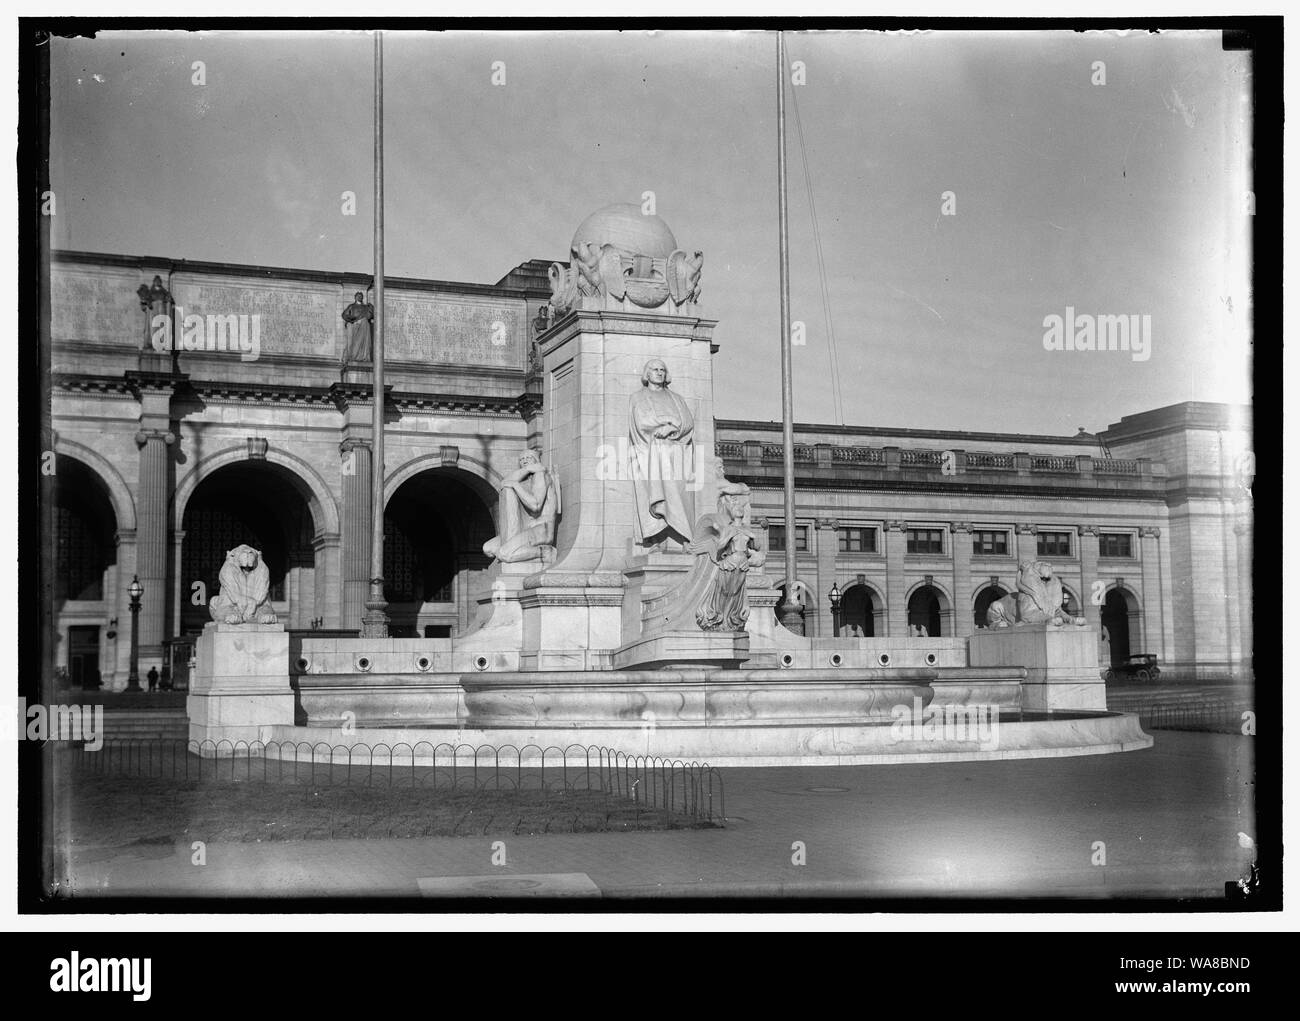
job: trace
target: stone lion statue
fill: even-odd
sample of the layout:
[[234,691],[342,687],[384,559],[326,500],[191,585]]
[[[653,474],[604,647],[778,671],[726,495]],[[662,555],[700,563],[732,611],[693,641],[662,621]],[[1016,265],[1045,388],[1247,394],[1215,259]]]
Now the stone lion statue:
[[245,544],[227,552],[226,559],[219,575],[220,592],[209,601],[209,611],[214,621],[229,624],[274,624],[279,621],[269,601],[269,572],[259,551]]
[[1020,564],[1017,579],[1017,592],[1005,596],[990,605],[988,612],[988,627],[1003,628],[1016,624],[1047,623],[1059,626],[1067,624],[1085,625],[1085,618],[1068,616],[1063,609],[1063,590],[1060,580],[1054,576],[1052,564],[1044,561],[1025,561]]

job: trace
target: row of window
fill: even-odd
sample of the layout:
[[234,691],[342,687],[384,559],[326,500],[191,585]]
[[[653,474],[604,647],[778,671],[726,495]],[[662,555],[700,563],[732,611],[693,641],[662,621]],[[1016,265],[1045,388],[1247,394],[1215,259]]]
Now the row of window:
[[[841,553],[878,553],[877,528],[852,526],[837,529],[838,549]],[[943,529],[906,529],[906,551],[910,554],[944,555],[945,534]],[[972,553],[976,556],[1007,556],[1009,549],[1009,533],[1004,530],[977,530],[972,532]],[[1072,557],[1074,533],[1067,531],[1039,531],[1037,535],[1037,556]],[[1119,532],[1109,533],[1102,532],[1099,539],[1099,557],[1127,559],[1133,557],[1132,534]],[[785,525],[770,525],[768,529],[768,549],[774,552],[785,552]],[[809,552],[809,526],[797,524],[795,534],[795,552]]]

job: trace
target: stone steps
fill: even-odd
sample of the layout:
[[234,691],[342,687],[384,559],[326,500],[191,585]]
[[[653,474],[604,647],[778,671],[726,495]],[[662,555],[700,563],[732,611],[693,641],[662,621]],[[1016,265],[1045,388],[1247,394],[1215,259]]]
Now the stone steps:
[[104,713],[103,726],[105,740],[149,739],[156,740],[188,740],[189,722],[185,710],[159,709],[155,710],[109,710]]
[[1197,707],[1211,705],[1224,705],[1250,707],[1253,703],[1253,689],[1244,686],[1204,685],[1191,686],[1107,689],[1107,707],[1113,711],[1140,711],[1153,708]]

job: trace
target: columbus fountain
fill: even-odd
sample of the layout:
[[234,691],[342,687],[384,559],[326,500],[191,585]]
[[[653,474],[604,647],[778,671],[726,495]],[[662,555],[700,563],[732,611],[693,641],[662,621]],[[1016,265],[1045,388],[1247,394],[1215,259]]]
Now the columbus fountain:
[[525,452],[500,486],[488,594],[471,631],[453,638],[297,638],[285,632],[267,601],[266,566],[249,546],[231,550],[201,639],[187,704],[191,739],[210,754],[301,743],[329,746],[601,746],[628,754],[724,765],[855,764],[1098,754],[1150,747],[1136,717],[1107,711],[1094,630],[1062,612],[1060,586],[1045,563],[1023,563],[1017,589],[990,613],[991,626],[967,638],[806,638],[779,625],[774,610],[778,597],[751,524],[748,487],[728,480],[714,454],[713,322],[699,315],[703,253],[681,250],[665,222],[630,205],[605,207],[582,222],[570,245],[570,263],[550,266],[553,317],[540,339],[545,401],[542,450]]

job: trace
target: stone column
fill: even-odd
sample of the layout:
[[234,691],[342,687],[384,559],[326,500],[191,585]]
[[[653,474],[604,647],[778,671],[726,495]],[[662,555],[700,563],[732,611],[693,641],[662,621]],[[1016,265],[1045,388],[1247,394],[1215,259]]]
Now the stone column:
[[179,636],[181,632],[181,623],[184,606],[192,596],[192,579],[186,579],[181,576],[183,560],[183,544],[186,533],[182,530],[178,530],[173,533],[172,542],[172,556],[170,570],[173,581],[172,596],[173,594],[169,636]]
[[817,571],[816,584],[820,596],[816,609],[813,633],[819,636],[832,636],[834,631],[833,616],[829,595],[831,588],[835,581],[838,549],[838,522],[833,519],[824,518],[817,520],[816,543]]
[[974,631],[971,566],[972,553],[971,522],[951,522],[951,545],[953,565],[952,589],[953,593],[953,635],[960,638],[969,637]]
[[1253,557],[1252,512],[1249,504],[1238,507],[1239,513],[1233,527],[1237,544],[1237,578],[1240,621],[1240,660],[1245,670],[1253,673]]
[[907,636],[907,619],[905,562],[906,546],[906,522],[901,520],[888,520],[884,524],[886,564],[886,598],[887,604],[885,637]]
[[169,498],[168,475],[169,449],[175,442],[175,435],[166,428],[166,411],[152,406],[155,398],[169,405],[170,391],[164,395],[150,394],[145,396],[145,412],[142,416],[142,428],[136,433],[135,440],[139,450],[139,482],[137,488],[136,572],[144,589],[139,617],[139,659],[142,676],[148,667],[162,664],[162,641],[166,635],[167,611],[171,587],[167,575],[168,547],[168,510]]
[[1166,660],[1167,652],[1164,646],[1164,624],[1162,615],[1163,603],[1161,588],[1159,537],[1161,533],[1161,528],[1148,526],[1139,529],[1143,607],[1143,640],[1146,647],[1144,651],[1158,655],[1162,666]]
[[136,572],[136,534],[135,530],[121,529],[116,533],[117,558],[114,587],[106,592],[111,608],[111,617],[117,619],[113,666],[111,690],[123,690],[126,685],[126,677],[129,669],[130,617],[128,588],[131,579]]
[[285,584],[285,594],[288,605],[286,617],[286,630],[296,630],[302,628],[301,609],[301,587],[300,568],[292,564],[292,553],[290,559],[290,566],[286,569]]
[[1081,585],[1080,597],[1083,603],[1083,614],[1089,626],[1095,629],[1100,637],[1101,621],[1101,604],[1095,601],[1093,595],[1094,583],[1099,580],[1098,568],[1099,556],[1099,527],[1094,525],[1084,525],[1079,530]]
[[332,629],[341,627],[342,599],[339,581],[341,570],[340,536],[336,533],[323,533],[313,537],[313,548],[315,552],[315,568],[313,572],[314,605],[308,617],[308,626],[311,619],[318,617],[323,619],[323,627]]
[[371,521],[371,447],[368,441],[350,436],[340,444],[342,479],[341,538],[341,599],[339,628],[360,630],[369,588]]

